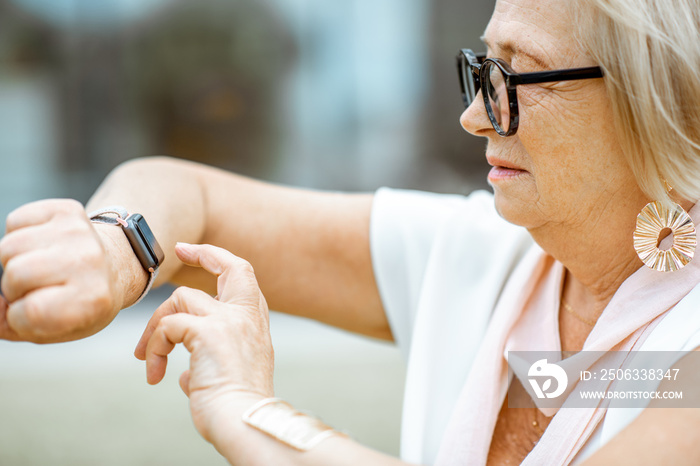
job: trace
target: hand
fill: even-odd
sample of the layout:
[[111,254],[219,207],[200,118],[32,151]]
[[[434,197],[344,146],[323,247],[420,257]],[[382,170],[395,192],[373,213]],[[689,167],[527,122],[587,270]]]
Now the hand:
[[155,312],[148,324],[135,352],[136,357],[147,362],[147,381],[152,385],[161,381],[165,373],[168,355],[178,343],[182,343],[191,354],[190,369],[180,376],[180,387],[190,399],[190,408],[195,426],[203,437],[216,445],[217,424],[226,422],[216,418],[231,412],[230,407],[244,399],[252,402],[273,395],[274,356],[269,330],[269,317],[267,305],[250,264],[223,249],[208,245],[190,245],[179,243],[175,250],[178,258],[188,265],[201,267],[218,277],[217,284],[218,298],[213,298],[201,291],[183,287],[178,288]]
[[123,292],[118,289],[115,269],[103,243],[80,203],[72,200],[44,200],[24,205],[11,213],[6,220],[6,234],[0,242],[0,261],[4,268],[1,284],[3,294],[8,305],[0,304],[0,338],[44,343],[74,340],[91,335],[105,327],[115,316],[123,303]]

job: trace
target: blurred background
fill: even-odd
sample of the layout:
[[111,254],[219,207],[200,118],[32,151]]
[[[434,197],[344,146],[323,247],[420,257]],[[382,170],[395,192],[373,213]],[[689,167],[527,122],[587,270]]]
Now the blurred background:
[[[0,0],[0,229],[8,212],[29,201],[51,197],[69,197],[85,202],[109,171],[121,162],[140,156],[167,155],[198,161],[270,181],[320,189],[370,191],[385,186],[463,193],[485,186],[484,142],[466,134],[457,123],[462,107],[453,58],[461,47],[481,48],[479,40],[495,2],[489,0]],[[143,366],[130,355],[148,317],[171,290],[161,288],[136,308],[123,312],[107,330],[83,341],[49,346],[0,342],[0,465],[224,464],[213,449],[197,435],[189,419],[186,398],[178,390],[177,377],[187,364],[187,354],[176,353],[168,377],[158,387],[147,387]],[[276,313],[271,321],[277,360],[276,392],[368,445],[397,454],[404,368],[395,347]]]

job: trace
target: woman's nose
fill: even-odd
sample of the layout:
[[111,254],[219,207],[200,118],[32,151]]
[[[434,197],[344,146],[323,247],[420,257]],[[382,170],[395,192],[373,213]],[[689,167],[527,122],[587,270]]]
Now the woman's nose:
[[488,117],[481,92],[479,91],[470,105],[465,109],[460,118],[460,124],[466,131],[476,136],[487,137],[491,134],[490,133],[495,131]]

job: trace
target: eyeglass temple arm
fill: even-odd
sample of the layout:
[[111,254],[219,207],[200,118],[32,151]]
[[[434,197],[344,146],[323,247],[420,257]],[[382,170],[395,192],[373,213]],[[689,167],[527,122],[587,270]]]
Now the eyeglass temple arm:
[[532,84],[548,82],[599,78],[603,78],[603,71],[599,66],[592,67],[580,68],[565,70],[554,70],[541,72],[537,72],[517,74],[510,76],[511,84]]

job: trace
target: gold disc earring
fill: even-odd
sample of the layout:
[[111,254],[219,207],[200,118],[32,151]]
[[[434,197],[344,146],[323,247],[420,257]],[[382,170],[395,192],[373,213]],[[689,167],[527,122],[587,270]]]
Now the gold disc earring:
[[[633,237],[634,247],[639,257],[647,267],[659,271],[673,271],[683,268],[692,260],[697,243],[696,232],[692,219],[682,207],[676,203],[668,208],[657,200],[646,205],[638,215]],[[659,249],[660,233],[668,228],[673,236],[673,245],[667,250]]]

